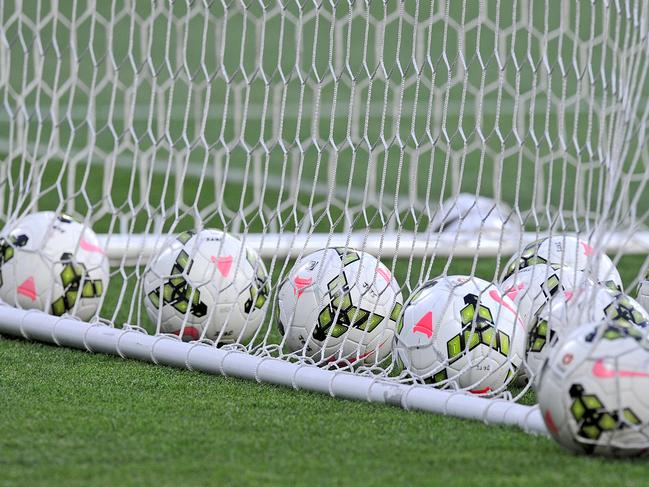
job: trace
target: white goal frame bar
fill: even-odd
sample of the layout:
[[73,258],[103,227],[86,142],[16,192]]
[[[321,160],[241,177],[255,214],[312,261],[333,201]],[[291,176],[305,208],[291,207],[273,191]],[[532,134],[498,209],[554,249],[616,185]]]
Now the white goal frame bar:
[[[434,256],[473,257],[477,255],[483,257],[509,256],[517,252],[525,245],[542,237],[542,234],[535,232],[522,232],[522,242],[517,236],[505,235],[501,238],[476,238],[475,234],[437,234],[433,237],[408,232],[398,233],[383,233],[353,232],[348,234],[297,234],[287,233],[247,234],[242,236],[250,247],[256,250],[262,258],[285,257],[293,258],[325,248],[336,247],[357,248],[376,255],[387,253],[401,258]],[[114,234],[109,236],[99,235],[100,242],[107,250],[107,255],[112,264],[121,263],[128,265],[146,262],[159,250],[167,236],[138,234]],[[612,254],[649,254],[649,230],[635,232],[614,232],[599,238],[604,244],[603,251]]]
[[153,336],[134,328],[119,329],[100,323],[87,323],[68,317],[55,317],[36,310],[22,310],[0,303],[0,333],[16,337],[83,350],[94,353],[101,353],[217,375],[229,376],[325,394],[338,398],[364,401],[397,406],[407,410],[417,410],[482,421],[486,424],[516,426],[529,433],[548,435],[539,407],[522,405],[502,399],[488,399],[461,392],[438,390],[428,386],[402,384],[381,378],[323,369],[312,365],[292,362],[271,357],[257,356],[234,350],[224,350],[201,342],[187,343],[166,335]]

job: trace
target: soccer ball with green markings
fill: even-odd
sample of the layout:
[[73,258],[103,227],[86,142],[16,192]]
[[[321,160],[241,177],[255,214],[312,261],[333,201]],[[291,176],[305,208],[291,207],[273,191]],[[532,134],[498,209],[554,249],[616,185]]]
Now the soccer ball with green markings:
[[239,239],[218,230],[207,229],[196,233],[187,231],[171,239],[147,267],[143,280],[144,304],[149,317],[156,324],[158,332],[180,335],[184,341],[208,339],[221,344],[239,343],[246,344],[253,338],[263,322],[268,305],[270,286],[266,269],[262,261],[253,250],[245,246]]
[[390,355],[397,319],[402,307],[402,297],[398,284],[384,264],[368,253],[346,248],[333,248],[316,251],[298,260],[280,287],[278,294],[279,330],[283,337],[284,348],[288,351],[314,360],[319,363],[348,363],[370,365],[380,362]]
[[606,320],[627,324],[643,328],[649,327],[649,314],[632,298],[625,294],[602,285],[595,285],[564,291],[546,304],[537,314],[532,323],[528,337],[527,344],[526,362],[528,367],[534,374],[538,373],[543,362],[548,355],[551,347],[556,346],[573,330],[582,323]]
[[649,453],[649,345],[644,331],[638,327],[620,322],[602,322],[582,325],[567,336],[564,342],[553,348],[546,364],[541,371],[537,387],[537,393],[542,414],[548,429],[554,438],[564,447],[575,452],[611,456],[640,456]]
[[515,375],[523,360],[525,348],[525,329],[519,317],[514,303],[494,285],[477,277],[459,276],[447,276],[428,281],[418,288],[405,304],[395,343],[395,350],[398,358],[409,371],[419,378],[442,387],[450,384],[479,393],[488,393],[502,390]]
[[505,267],[501,281],[502,282],[511,277],[516,271],[536,264],[557,265],[570,267],[582,271],[588,271],[588,277],[595,282],[600,282],[613,289],[622,290],[622,283],[620,275],[611,259],[605,254],[598,255],[589,243],[571,235],[556,235],[536,240],[528,245],[519,253],[513,256]]
[[581,285],[594,285],[585,272],[555,264],[536,264],[518,270],[501,284],[501,288],[506,295],[512,299],[516,305],[520,316],[528,331],[536,314],[546,303],[551,301],[554,296],[567,289],[573,289]]
[[65,215],[47,211],[27,215],[8,228],[0,240],[0,299],[11,305],[26,309],[38,309],[57,316],[68,314],[87,320],[93,317],[102,301],[109,279],[109,264],[103,249],[99,244],[96,234],[89,228]]

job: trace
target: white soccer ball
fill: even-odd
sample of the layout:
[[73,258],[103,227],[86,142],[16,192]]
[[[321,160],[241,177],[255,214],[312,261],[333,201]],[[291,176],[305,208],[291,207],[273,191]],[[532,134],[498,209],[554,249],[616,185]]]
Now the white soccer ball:
[[245,345],[252,339],[264,320],[270,292],[269,280],[265,266],[257,254],[238,239],[219,230],[207,229],[197,233],[185,232],[170,240],[148,266],[143,277],[144,304],[150,320],[158,325],[158,332],[177,334],[185,341],[208,339],[221,344],[241,343]]
[[281,285],[278,293],[279,329],[284,338],[284,349],[319,362],[335,362],[371,365],[376,364],[388,357],[391,352],[397,319],[401,310],[403,301],[399,286],[385,265],[368,253],[352,249],[334,248],[316,251],[299,259]]
[[582,324],[588,322],[609,321],[618,322],[644,328],[649,327],[649,314],[632,298],[622,292],[616,291],[602,285],[598,285],[591,287],[583,287],[562,292],[544,306],[537,314],[534,319],[528,336],[526,362],[530,370],[536,375],[552,347],[559,345],[570,332]]
[[429,281],[420,286],[409,299],[404,307],[395,342],[395,352],[407,370],[422,379],[443,386],[454,382],[458,387],[478,393],[498,391],[505,387],[515,375],[523,359],[525,350],[525,330],[513,302],[494,285],[477,277],[459,276],[448,276]]
[[452,234],[470,234],[474,240],[479,233],[496,239],[505,234],[509,240],[516,240],[522,229],[511,208],[503,202],[499,202],[491,198],[462,193],[444,201],[437,210],[431,224],[431,231]]
[[649,450],[649,344],[643,331],[635,326],[611,322],[584,324],[571,333],[563,343],[553,348],[546,364],[541,371],[537,387],[537,393],[541,410],[548,429],[554,438],[564,447],[574,452],[612,456],[629,456],[646,455]]
[[64,215],[46,211],[27,215],[5,230],[0,241],[0,299],[13,306],[25,309],[36,309],[58,316],[70,314],[87,321],[96,314],[107,289],[109,277],[109,263],[95,233],[89,228]]
[[581,285],[595,284],[587,278],[586,272],[563,266],[543,264],[535,264],[520,269],[502,282],[501,289],[517,306],[520,316],[528,331],[535,315],[553,296],[565,290],[573,289]]
[[589,270],[589,276],[593,281],[600,282],[614,289],[623,290],[623,286],[621,278],[611,259],[604,254],[595,255],[593,247],[587,242],[570,235],[558,235],[550,237],[546,237],[535,241],[526,246],[522,251],[511,258],[504,270],[501,282],[512,276],[516,271],[537,264],[552,264],[570,267],[582,271]]

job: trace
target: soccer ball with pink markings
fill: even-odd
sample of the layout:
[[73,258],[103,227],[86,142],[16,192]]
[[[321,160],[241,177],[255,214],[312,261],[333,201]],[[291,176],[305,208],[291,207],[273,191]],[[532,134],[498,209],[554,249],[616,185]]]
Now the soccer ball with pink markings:
[[500,282],[507,280],[518,270],[538,264],[567,266],[582,271],[587,271],[590,279],[604,284],[608,287],[622,291],[623,287],[620,275],[612,261],[609,257],[602,253],[598,255],[590,244],[586,241],[570,235],[557,235],[550,237],[546,237],[535,241],[526,246],[521,252],[513,256],[506,266]]
[[573,289],[579,286],[594,285],[585,272],[572,268],[555,264],[535,264],[515,271],[512,275],[503,281],[500,287],[506,295],[512,299],[517,306],[520,317],[527,327],[528,331],[537,312],[556,295],[565,290]]
[[542,414],[549,432],[562,446],[574,452],[610,456],[646,456],[649,450],[649,345],[644,330],[626,323],[609,321],[582,325],[566,337],[565,341],[552,349],[547,362],[541,371],[536,390]]
[[531,372],[538,374],[543,362],[550,352],[551,348],[560,344],[570,332],[580,325],[586,322],[594,322],[607,320],[619,323],[645,328],[649,327],[649,315],[634,299],[623,293],[601,285],[582,287],[562,292],[544,306],[536,315],[530,328],[527,343],[526,363]]
[[73,315],[87,321],[96,314],[105,294],[109,278],[109,263],[96,235],[90,228],[75,221],[69,216],[47,211],[27,215],[8,227],[0,241],[0,299],[13,306],[25,309],[36,309],[58,316],[66,314]]
[[239,239],[218,230],[207,229],[196,233],[190,231],[182,233],[169,241],[147,267],[143,279],[144,304],[149,317],[159,332],[180,335],[184,341],[208,339],[221,344],[241,343],[245,345],[254,337],[263,322],[268,305],[270,286],[266,268],[256,252],[244,245]]
[[406,302],[395,342],[395,353],[406,369],[419,378],[442,387],[453,383],[459,387],[478,393],[488,393],[500,391],[514,378],[523,359],[525,350],[525,329],[519,317],[514,303],[493,284],[475,277],[463,276],[448,276],[431,280],[420,286]]
[[286,351],[321,363],[372,365],[380,363],[390,355],[397,320],[402,308],[403,301],[399,286],[386,266],[373,256],[365,252],[346,248],[332,248],[317,251],[305,256],[297,261],[287,277],[280,286],[278,294],[279,330],[283,338],[283,346]]

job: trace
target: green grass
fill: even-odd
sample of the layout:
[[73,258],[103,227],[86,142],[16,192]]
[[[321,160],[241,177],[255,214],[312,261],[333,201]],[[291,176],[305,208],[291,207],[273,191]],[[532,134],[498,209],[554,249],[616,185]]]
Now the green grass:
[[238,380],[182,371],[20,341],[1,340],[0,389],[2,393],[2,412],[0,416],[0,482],[7,484],[40,485],[128,485],[141,484],[172,485],[227,484],[237,485],[276,484],[348,485],[362,483],[369,485],[401,484],[546,485],[550,482],[576,484],[645,485],[646,471],[644,462],[610,461],[571,456],[545,437],[531,437],[517,430],[376,405],[341,400]]

